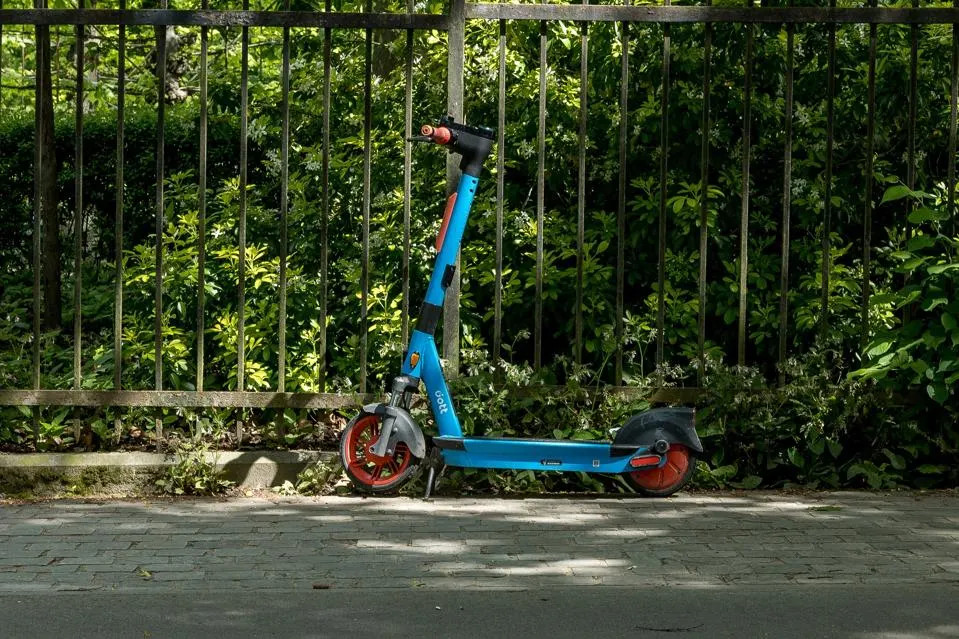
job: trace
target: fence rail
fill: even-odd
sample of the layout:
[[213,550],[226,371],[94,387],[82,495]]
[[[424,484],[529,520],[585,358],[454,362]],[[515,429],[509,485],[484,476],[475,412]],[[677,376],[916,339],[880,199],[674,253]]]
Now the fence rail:
[[682,23],[791,24],[959,24],[959,14],[952,8],[891,8],[865,7],[855,8],[819,7],[760,7],[674,6],[667,4],[663,6],[570,4],[566,5],[535,4],[466,3],[466,15],[467,19],[506,20],[563,20],[583,22],[625,22],[671,24]]
[[446,15],[426,14],[283,11],[252,11],[172,10],[154,9],[132,10],[80,9],[5,9],[0,12],[0,24],[11,25],[127,25],[233,27],[289,27],[314,28],[318,27],[364,29],[448,29],[450,19]]
[[[619,22],[622,51],[629,51],[631,23],[662,24],[661,115],[659,182],[657,364],[663,363],[664,277],[668,217],[666,207],[669,150],[670,24],[704,23],[703,102],[702,131],[710,130],[713,24],[726,23],[745,25],[740,237],[738,266],[739,298],[737,362],[746,362],[750,182],[754,24],[786,24],[787,50],[781,217],[782,233],[778,355],[781,362],[787,355],[789,265],[795,29],[798,25],[824,25],[828,33],[828,66],[822,287],[824,308],[828,301],[836,87],[836,25],[869,25],[865,175],[871,175],[875,125],[877,25],[911,25],[907,186],[915,187],[918,25],[951,24],[952,60],[936,62],[951,65],[947,184],[948,208],[955,224],[957,97],[959,90],[959,8],[877,8],[874,2],[860,8],[808,7],[740,7],[682,6],[635,6],[474,3],[454,0],[445,15],[407,13],[373,13],[371,1],[363,13],[334,13],[328,0],[325,12],[247,10],[210,11],[206,0],[202,10],[127,10],[88,9],[81,2],[78,9],[0,9],[0,25],[75,25],[78,48],[83,46],[85,25],[119,25],[116,172],[116,282],[114,324],[115,390],[81,391],[82,282],[75,278],[75,376],[72,390],[40,390],[41,209],[40,176],[44,159],[36,139],[33,250],[33,390],[0,390],[0,405],[286,408],[341,408],[368,396],[367,357],[371,188],[370,152],[373,30],[404,29],[405,134],[408,139],[412,125],[413,30],[448,30],[448,111],[461,119],[463,114],[465,21],[498,21],[498,141],[496,155],[496,261],[492,356],[500,357],[502,346],[504,151],[507,21],[539,21],[539,70],[537,131],[534,366],[542,364],[546,108],[548,21],[580,22],[581,80],[577,168],[578,174],[576,252],[575,358],[580,360],[583,344],[583,280],[586,173],[587,78],[589,66],[589,33],[591,22]],[[126,26],[136,25],[199,27],[201,42],[199,195],[199,271],[195,392],[164,390],[160,317],[163,306],[162,236],[165,225],[164,98],[165,38],[157,36],[158,115],[155,211],[156,233],[156,283],[155,391],[121,390],[123,299],[124,152]],[[331,30],[364,29],[362,250],[359,395],[285,392],[288,236],[290,29],[323,28],[323,113],[320,278],[320,327],[326,326],[327,313],[330,129]],[[248,103],[249,28],[282,27],[282,98],[279,313],[277,352],[279,375],[277,392],[244,392],[244,297]],[[242,28],[239,277],[237,292],[240,313],[237,372],[239,391],[204,391],[204,281],[208,111],[208,33],[210,27]],[[619,158],[616,222],[617,234],[615,329],[617,344],[623,340],[626,199],[630,58],[623,54],[620,71],[619,122],[616,136]],[[701,376],[705,362],[707,217],[708,197],[702,197],[698,235],[698,356]],[[406,142],[403,163],[403,336],[409,332],[411,152]],[[81,224],[83,193],[83,55],[77,56],[75,228]],[[446,306],[444,353],[455,373],[459,360],[458,275]],[[873,180],[867,178],[863,198],[863,327],[868,309]],[[704,134],[701,150],[701,188],[709,185],[710,143]],[[687,400],[696,389],[664,389],[657,397],[664,400]],[[623,354],[621,346],[614,355],[614,387],[623,385]],[[39,137],[42,75],[38,74],[36,93],[37,132]],[[450,190],[458,177],[455,162],[447,164]],[[82,259],[79,232],[75,232],[77,261]],[[325,328],[320,336],[321,350],[327,349]]]
[[[622,22],[667,24],[688,23],[786,24],[958,24],[959,16],[953,8],[899,8],[773,7],[592,5],[464,3],[465,19],[600,22]],[[157,9],[123,10],[79,9],[2,9],[0,25],[129,25],[240,27],[319,27],[365,29],[450,29],[450,16],[441,14],[235,10],[169,10]]]

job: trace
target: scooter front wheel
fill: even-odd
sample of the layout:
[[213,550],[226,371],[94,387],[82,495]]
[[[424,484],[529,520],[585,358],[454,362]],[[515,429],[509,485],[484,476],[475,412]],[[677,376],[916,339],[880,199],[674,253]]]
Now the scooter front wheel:
[[340,455],[343,467],[347,475],[358,490],[369,493],[389,493],[397,490],[410,479],[420,460],[414,457],[405,443],[399,443],[393,453],[387,456],[378,456],[371,453],[370,449],[378,441],[381,431],[381,420],[379,416],[361,412],[347,426],[342,433],[340,443]]
[[661,467],[623,473],[624,479],[635,491],[646,496],[659,497],[665,497],[671,495],[681,489],[689,480],[695,470],[696,462],[695,452],[684,446],[676,444],[672,444],[666,454],[666,463]]

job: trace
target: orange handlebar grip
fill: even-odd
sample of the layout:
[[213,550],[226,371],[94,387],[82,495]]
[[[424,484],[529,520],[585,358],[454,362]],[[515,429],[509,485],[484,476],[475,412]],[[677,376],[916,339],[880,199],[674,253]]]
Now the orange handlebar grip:
[[452,137],[451,131],[446,127],[433,127],[429,125],[423,125],[420,130],[421,135],[429,137],[436,143],[442,145],[446,145],[451,141]]

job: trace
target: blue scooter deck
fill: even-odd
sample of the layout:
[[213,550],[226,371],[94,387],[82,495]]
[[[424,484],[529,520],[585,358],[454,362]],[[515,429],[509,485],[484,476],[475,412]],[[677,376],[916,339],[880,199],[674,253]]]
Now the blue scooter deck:
[[450,466],[529,470],[574,471],[596,473],[619,473],[632,470],[629,466],[630,454],[625,451],[613,449],[611,441],[596,441],[515,438],[499,437],[435,437],[432,442],[441,450],[444,461]]

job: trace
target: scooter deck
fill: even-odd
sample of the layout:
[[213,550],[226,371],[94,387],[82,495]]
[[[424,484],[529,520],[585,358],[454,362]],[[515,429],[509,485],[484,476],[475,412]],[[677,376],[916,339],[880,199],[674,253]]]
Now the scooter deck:
[[491,442],[523,442],[554,443],[560,442],[564,444],[577,445],[600,444],[609,445],[613,444],[611,440],[567,440],[551,438],[537,438],[490,436],[450,437],[441,437],[433,437],[433,441],[440,449],[457,449],[459,442],[471,441],[476,442],[482,441]]
[[613,450],[611,441],[539,439],[496,437],[435,437],[432,442],[440,449],[444,462],[449,466],[529,470],[574,471],[596,473],[618,473],[634,470],[629,467],[630,454],[621,450]]

